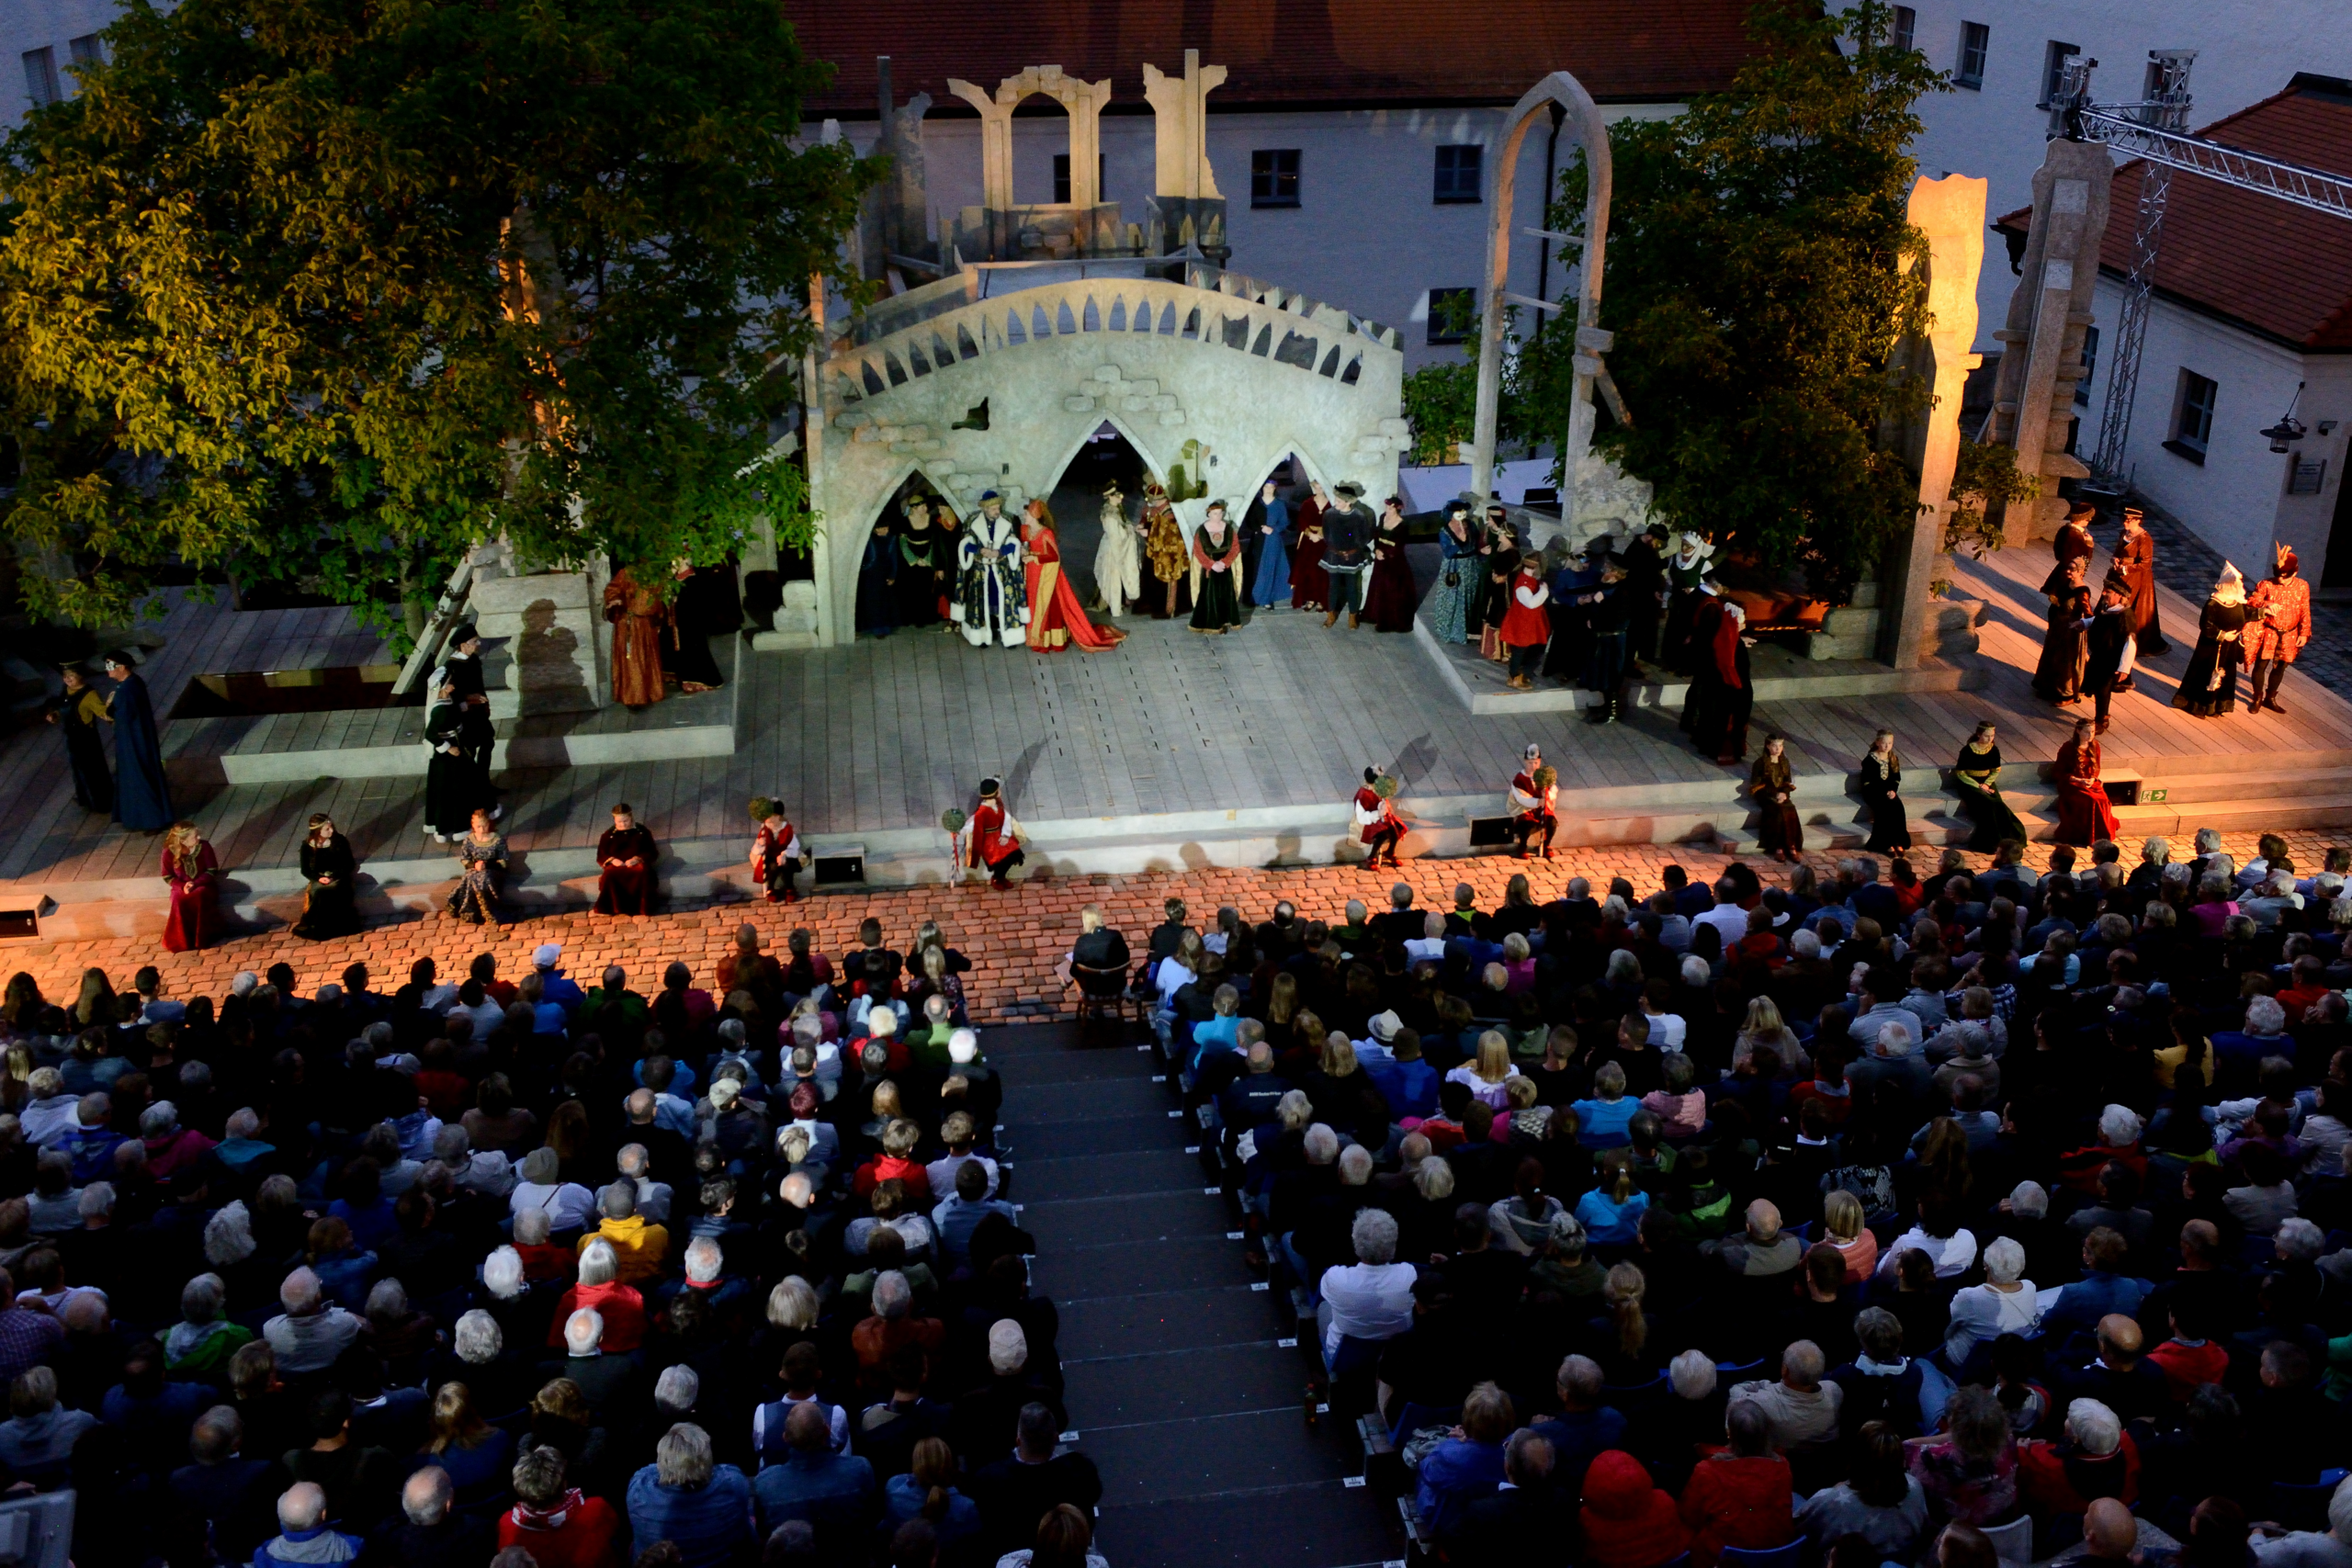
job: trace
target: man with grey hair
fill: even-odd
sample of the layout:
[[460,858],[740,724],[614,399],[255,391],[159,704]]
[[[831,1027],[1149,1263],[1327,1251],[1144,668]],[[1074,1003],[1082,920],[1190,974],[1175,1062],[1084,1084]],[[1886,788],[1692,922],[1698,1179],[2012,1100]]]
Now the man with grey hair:
[[1804,1247],[1796,1236],[1784,1231],[1781,1213],[1773,1201],[1758,1198],[1747,1206],[1743,1233],[1737,1237],[1704,1244],[1702,1250],[1712,1253],[1729,1271],[1748,1280],[1788,1276],[1802,1264]]
[[654,1393],[654,1413],[656,1419],[681,1420],[693,1415],[700,1393],[700,1378],[694,1369],[681,1364],[666,1368],[656,1382]]
[[862,1456],[833,1451],[828,1416],[813,1400],[792,1405],[784,1421],[785,1459],[763,1468],[753,1484],[761,1531],[772,1534],[789,1522],[807,1522],[825,1532],[857,1538],[877,1516],[881,1492],[871,1462]]
[[243,1423],[234,1408],[221,1404],[204,1411],[191,1426],[188,1448],[191,1463],[174,1472],[169,1483],[172,1495],[205,1520],[216,1543],[231,1562],[243,1562],[269,1533],[270,1490],[284,1474],[270,1460],[243,1458]]
[[562,1336],[567,1354],[561,1375],[574,1381],[591,1409],[600,1416],[627,1416],[639,1404],[639,1370],[632,1358],[624,1354],[605,1354],[603,1346],[606,1326],[600,1312],[582,1307],[572,1312],[563,1323]]
[[281,1533],[256,1551],[253,1568],[304,1568],[353,1562],[359,1555],[363,1543],[361,1538],[334,1531],[326,1525],[327,1495],[319,1484],[299,1481],[279,1496],[276,1509]]
[[1598,1362],[1583,1355],[1570,1355],[1561,1362],[1555,1378],[1562,1413],[1537,1424],[1532,1429],[1551,1443],[1555,1457],[1555,1481],[1569,1488],[1568,1496],[1579,1495],[1585,1470],[1599,1453],[1623,1446],[1628,1418],[1604,1402],[1604,1371]]
[[671,1239],[666,1226],[650,1223],[637,1211],[638,1185],[626,1176],[604,1187],[596,1201],[601,1219],[595,1229],[583,1235],[577,1247],[582,1252],[601,1240],[613,1249],[618,1268],[618,1282],[639,1287],[659,1276],[667,1258]]
[[360,1318],[325,1299],[318,1275],[307,1266],[294,1269],[280,1286],[279,1296],[282,1314],[266,1321],[262,1335],[273,1352],[279,1374],[289,1377],[324,1371],[355,1342],[362,1326]]
[[495,1531],[477,1516],[454,1509],[455,1489],[447,1471],[430,1463],[411,1475],[401,1491],[401,1517],[378,1532],[369,1544],[371,1560],[398,1564],[402,1568],[477,1568],[496,1547]]
[[[492,1252],[482,1264],[481,1272],[483,1284],[494,1298],[503,1301],[519,1300],[526,1288],[525,1267],[519,1253],[514,1246],[502,1245]],[[515,1228],[518,1241],[524,1240],[519,1216]]]
[[1335,1378],[1376,1360],[1381,1344],[1410,1331],[1413,1322],[1413,1287],[1417,1272],[1411,1264],[1396,1260],[1399,1232],[1395,1216],[1381,1209],[1367,1207],[1357,1210],[1349,1235],[1358,1262],[1324,1270],[1318,1282],[1318,1325],[1326,1359]]
[[2293,1057],[2293,1048],[2280,1049],[2286,1020],[2283,1006],[2273,997],[2259,994],[2245,1002],[2243,1030],[2214,1032],[2210,1040],[2213,1059],[2211,1087],[2229,1099],[2256,1092],[2262,1058],[2272,1055]]
[[621,1147],[616,1156],[616,1168],[620,1179],[635,1186],[636,1211],[650,1226],[668,1226],[673,1197],[672,1184],[652,1179],[650,1156],[643,1143],[630,1143]]
[[1783,1348],[1781,1377],[1773,1381],[1759,1380],[1736,1384],[1728,1393],[1728,1403],[1753,1401],[1761,1406],[1772,1444],[1783,1452],[1801,1444],[1836,1438],[1843,1390],[1837,1382],[1825,1382],[1826,1362],[1819,1347],[1811,1340],[1796,1340]]

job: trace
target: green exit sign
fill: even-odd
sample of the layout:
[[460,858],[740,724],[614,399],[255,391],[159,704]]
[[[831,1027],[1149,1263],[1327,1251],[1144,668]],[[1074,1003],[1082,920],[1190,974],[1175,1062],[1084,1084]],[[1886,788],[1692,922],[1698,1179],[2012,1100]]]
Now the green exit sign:
[[2157,803],[2166,801],[2168,790],[2159,787],[2145,789],[2142,792],[2141,798],[2144,803]]

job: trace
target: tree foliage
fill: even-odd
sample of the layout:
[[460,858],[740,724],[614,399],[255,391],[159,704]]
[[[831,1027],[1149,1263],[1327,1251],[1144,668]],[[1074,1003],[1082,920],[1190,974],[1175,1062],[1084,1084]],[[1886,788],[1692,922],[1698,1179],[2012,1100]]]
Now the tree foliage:
[[9,142],[0,178],[0,403],[19,462],[7,533],[61,570],[28,576],[33,610],[87,623],[122,617],[165,566],[225,570],[237,580],[310,576],[386,627],[433,592],[465,548],[503,531],[530,560],[661,561],[718,548],[763,503],[768,418],[794,395],[790,366],[808,342],[807,278],[828,268],[871,171],[844,146],[796,146],[802,98],[823,81],[771,0],[187,0],[169,10],[131,0],[73,99],[33,113]]

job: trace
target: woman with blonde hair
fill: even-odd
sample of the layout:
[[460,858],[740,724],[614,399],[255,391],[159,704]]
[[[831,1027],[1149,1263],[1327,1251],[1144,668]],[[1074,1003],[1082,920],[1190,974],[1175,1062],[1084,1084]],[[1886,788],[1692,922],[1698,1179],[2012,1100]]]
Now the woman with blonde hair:
[[512,1465],[513,1437],[487,1422],[477,1410],[468,1384],[447,1381],[437,1388],[431,1405],[430,1436],[418,1452],[422,1461],[447,1472],[460,1508],[494,1499],[504,1491]]
[[1479,1035],[1476,1058],[1447,1072],[1446,1081],[1462,1083],[1468,1088],[1473,1097],[1498,1112],[1510,1108],[1506,1082],[1521,1075],[1510,1060],[1509,1042],[1500,1031],[1489,1030]]
[[1871,1278],[1876,1268],[1878,1250],[1876,1236],[1867,1228],[1865,1209],[1858,1196],[1843,1188],[1834,1188],[1825,1197],[1823,1206],[1825,1240],[1839,1253],[1845,1262],[1845,1279],[1849,1284],[1858,1284]]
[[181,820],[165,833],[161,851],[160,873],[169,890],[170,907],[163,940],[166,950],[176,953],[201,950],[222,926],[217,898],[219,858],[192,821]]
[[1732,1053],[1734,1071],[1747,1065],[1758,1046],[1767,1046],[1776,1053],[1784,1067],[1803,1075],[1811,1070],[1811,1060],[1797,1034],[1787,1027],[1776,1002],[1769,996],[1760,995],[1750,999]]
[[1620,1262],[1609,1269],[1600,1297],[1601,1313],[1588,1324],[1584,1337],[1583,1351],[1600,1365],[1606,1383],[1622,1386],[1645,1383],[1657,1375],[1663,1359],[1653,1348],[1656,1322],[1645,1310],[1646,1280],[1641,1268],[1630,1262]]

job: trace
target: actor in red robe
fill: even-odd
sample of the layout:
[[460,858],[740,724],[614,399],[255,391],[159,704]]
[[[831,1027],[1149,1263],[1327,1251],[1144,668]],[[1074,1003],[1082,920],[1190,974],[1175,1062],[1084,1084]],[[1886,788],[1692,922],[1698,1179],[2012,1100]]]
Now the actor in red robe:
[[1023,863],[1025,857],[1020,842],[1019,829],[1002,802],[1000,780],[990,778],[981,781],[978,802],[968,823],[969,865],[984,868],[989,873],[991,887],[1001,890],[1010,889],[1010,871]]
[[219,931],[220,923],[217,897],[218,856],[192,822],[181,821],[167,832],[161,852],[160,871],[169,888],[170,908],[164,936],[164,946],[174,953],[201,950]]
[[1384,795],[1377,786],[1383,775],[1377,767],[1365,768],[1363,785],[1353,796],[1353,810],[1361,841],[1370,848],[1364,869],[1378,869],[1385,862],[1391,869],[1399,866],[1396,849],[1408,829],[1390,795]]
[[625,706],[639,707],[661,701],[666,694],[661,652],[672,611],[657,588],[639,582],[628,568],[616,572],[604,590],[604,616],[613,626],[612,671],[614,699]]
[[1508,653],[1510,672],[1508,682],[1513,689],[1532,690],[1533,675],[1540,668],[1552,631],[1549,611],[1550,591],[1542,575],[1543,558],[1531,552],[1521,557],[1508,596],[1500,628],[1500,639]]
[[1512,779],[1507,797],[1512,818],[1512,830],[1517,840],[1515,858],[1528,858],[1531,843],[1541,837],[1541,859],[1553,859],[1553,842],[1558,828],[1556,771],[1542,762],[1541,748],[1532,742],[1524,749],[1522,767]]
[[2113,840],[2118,830],[2118,821],[2108,800],[2101,777],[2100,750],[2093,720],[2078,720],[2073,737],[2061,748],[2052,769],[2056,790],[2057,825],[2055,834],[2057,842],[2086,847],[2101,840]]
[[612,808],[613,826],[601,835],[595,856],[600,868],[599,891],[594,911],[603,915],[647,916],[654,913],[656,846],[650,831],[635,822],[631,806],[623,803]]
[[1686,701],[1685,715],[1696,750],[1723,765],[1736,765],[1744,761],[1753,699],[1745,635],[1745,612],[1739,604],[1720,595],[1711,595],[1699,608],[1692,624],[1692,648],[1696,668]]
[[1127,634],[1113,626],[1097,626],[1086,614],[1063,567],[1057,529],[1042,500],[1030,501],[1021,529],[1029,616],[1025,641],[1032,651],[1055,652],[1073,644],[1090,652],[1115,649]]
[[755,797],[751,804],[752,814],[761,824],[749,859],[753,878],[763,889],[767,902],[790,904],[797,897],[795,879],[807,856],[797,831],[786,817],[782,803],[767,797]]

